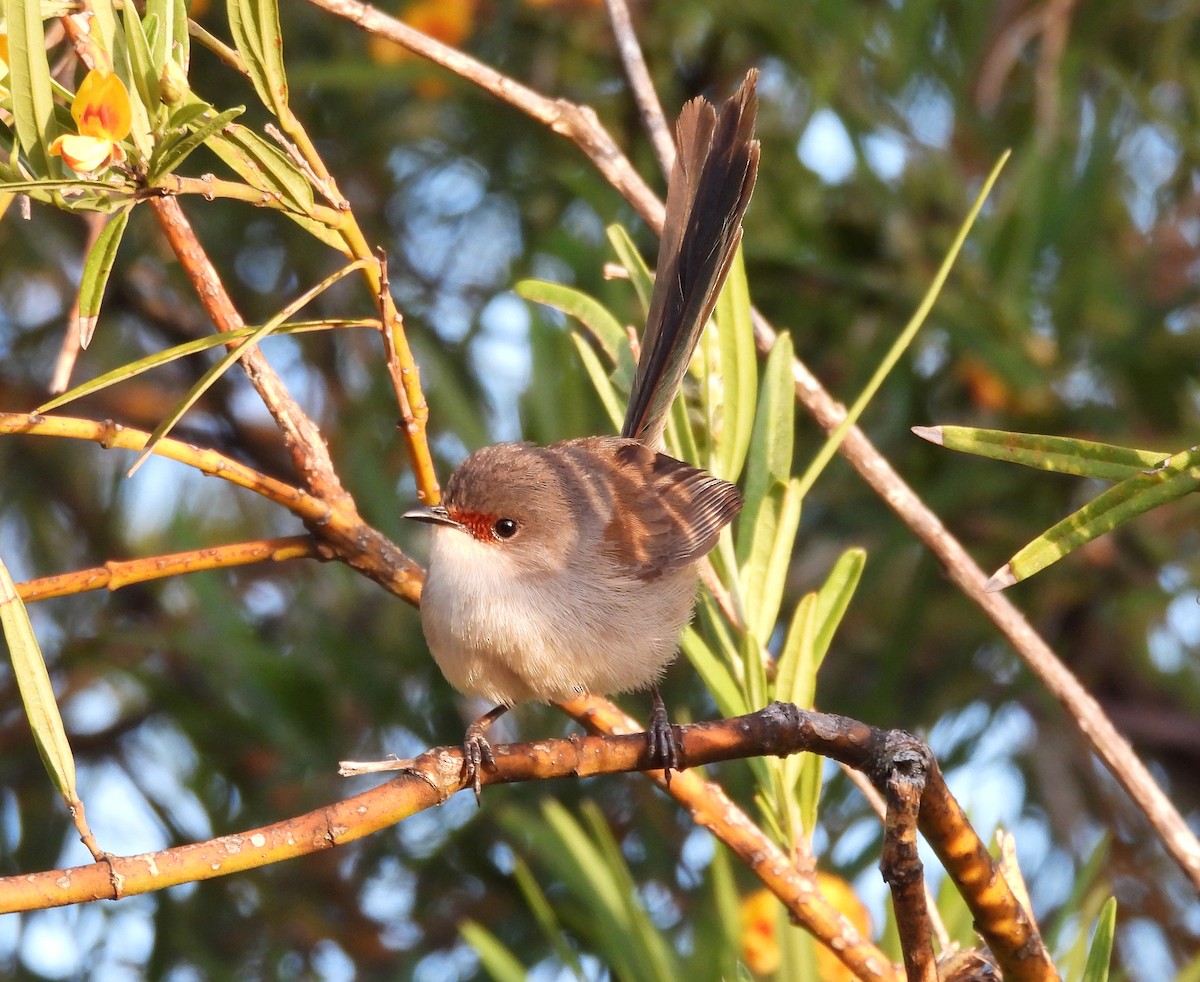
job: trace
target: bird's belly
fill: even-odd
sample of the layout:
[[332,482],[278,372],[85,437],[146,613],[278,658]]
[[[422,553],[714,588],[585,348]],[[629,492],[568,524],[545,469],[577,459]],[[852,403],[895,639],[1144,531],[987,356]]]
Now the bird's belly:
[[521,579],[499,562],[488,564],[489,573],[480,576],[480,566],[473,563],[471,576],[462,575],[462,565],[433,562],[424,589],[421,620],[433,657],[449,682],[464,693],[505,705],[529,700],[564,701],[586,693],[601,695],[644,688],[656,682],[675,656],[680,632],[691,617],[697,576],[692,566],[651,581],[600,582],[598,575],[582,572],[572,576],[570,589],[561,589],[561,579]]

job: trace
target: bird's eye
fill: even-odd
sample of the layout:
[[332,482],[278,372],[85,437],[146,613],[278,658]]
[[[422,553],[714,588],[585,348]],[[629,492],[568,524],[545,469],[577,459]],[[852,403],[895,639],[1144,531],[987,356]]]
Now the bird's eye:
[[514,520],[510,518],[501,518],[494,523],[493,530],[495,534],[498,538],[505,539],[511,538],[518,530],[518,523]]

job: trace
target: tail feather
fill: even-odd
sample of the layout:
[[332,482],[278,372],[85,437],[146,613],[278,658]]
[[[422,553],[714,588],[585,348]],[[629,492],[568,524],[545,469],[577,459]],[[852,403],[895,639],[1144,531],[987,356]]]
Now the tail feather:
[[652,446],[660,446],[666,418],[700,336],[708,320],[741,239],[741,225],[757,176],[759,145],[753,136],[757,106],[756,87],[757,71],[751,69],[737,92],[717,110],[701,97],[686,104],[676,126],[678,151],[668,186],[666,213],[648,319],[622,434]]

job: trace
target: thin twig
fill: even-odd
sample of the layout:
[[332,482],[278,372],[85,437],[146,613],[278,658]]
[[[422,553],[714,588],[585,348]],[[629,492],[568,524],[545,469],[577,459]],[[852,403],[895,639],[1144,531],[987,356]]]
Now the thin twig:
[[[255,347],[242,355],[241,364],[264,404],[284,434],[285,440],[304,485],[314,493],[329,501],[345,501],[349,496],[342,486],[317,425],[303,412],[259,349]],[[223,333],[244,328],[245,322],[226,291],[220,277],[175,198],[150,198],[150,204],[166,237],[217,330]]]
[[[167,437],[154,446],[154,455],[182,462],[203,474],[218,477],[268,498],[294,514],[321,539],[321,558],[339,558],[398,597],[414,604],[418,603],[423,575],[420,567],[380,533],[364,522],[345,500],[335,504],[261,473],[212,449],[201,448]],[[117,423],[47,415],[0,413],[0,434],[21,434],[87,440],[109,449],[142,450],[150,434]]]
[[606,0],[606,5],[619,53],[645,128],[654,149],[664,178],[670,176],[674,163],[676,150],[670,127],[662,108],[648,70],[632,21],[626,0]]
[[200,571],[228,568],[262,562],[278,562],[291,559],[320,557],[319,542],[308,534],[273,539],[206,547],[172,554],[160,555],[125,561],[108,561],[101,566],[48,576],[16,584],[18,594],[26,603],[99,589],[113,591],[135,584]]
[[464,78],[579,145],[613,187],[625,198],[652,228],[661,229],[663,214],[661,202],[636,172],[589,107],[579,106],[563,99],[549,99],[460,51],[434,40],[382,11],[358,0],[308,0],[314,5],[350,21],[367,32],[387,39]]

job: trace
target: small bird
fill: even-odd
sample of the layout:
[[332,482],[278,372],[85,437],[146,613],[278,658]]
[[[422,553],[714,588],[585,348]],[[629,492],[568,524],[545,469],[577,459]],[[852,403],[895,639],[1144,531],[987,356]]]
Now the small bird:
[[405,517],[433,525],[432,544],[420,606],[423,630],[434,659],[449,682],[459,691],[498,704],[468,727],[464,741],[464,775],[480,794],[480,766],[495,766],[486,731],[509,708],[522,701],[565,701],[587,693],[605,695],[651,687],[653,707],[648,734],[650,762],[667,770],[680,769],[680,752],[656,684],[676,655],[681,632],[693,614],[700,562],[743,505],[737,487],[660,451],[667,416],[742,237],[741,223],[757,176],[759,145],[754,138],[757,72],[752,70],[719,112],[701,97],[685,105],[676,127],[678,151],[669,181],[665,218],[647,324],[621,435],[566,440],[547,447],[505,442],[473,452],[450,476],[441,504],[407,511]]

